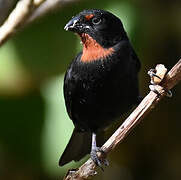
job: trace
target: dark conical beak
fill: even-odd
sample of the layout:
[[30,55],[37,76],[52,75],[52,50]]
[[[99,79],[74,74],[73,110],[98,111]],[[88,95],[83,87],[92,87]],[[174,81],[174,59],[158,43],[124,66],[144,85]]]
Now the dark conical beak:
[[74,17],[68,22],[64,28],[66,31],[70,31],[77,32],[80,30],[79,17],[76,16]]

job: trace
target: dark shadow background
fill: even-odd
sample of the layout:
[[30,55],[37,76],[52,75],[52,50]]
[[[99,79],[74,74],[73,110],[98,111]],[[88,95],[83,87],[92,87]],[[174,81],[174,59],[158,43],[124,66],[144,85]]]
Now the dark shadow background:
[[[73,33],[65,32],[63,28],[67,21],[74,15],[84,9],[95,8],[99,8],[111,11],[122,19],[123,23],[133,45],[142,63],[142,69],[140,75],[140,91],[144,97],[148,92],[149,78],[146,73],[150,68],[154,68],[156,64],[162,63],[169,69],[179,60],[181,53],[181,4],[179,0],[127,0],[97,1],[93,0],[76,2],[65,7],[58,11],[52,13],[29,26],[22,31],[18,33],[0,49],[0,179],[5,180],[49,180],[62,179],[68,168],[74,168],[79,166],[79,164],[72,163],[63,167],[58,167],[58,160],[68,141],[72,130],[72,124],[67,115],[64,104],[62,88],[63,82],[63,76],[67,66],[80,48],[79,41]],[[181,180],[181,174],[181,86],[179,83],[173,90],[173,95],[172,99],[165,98],[158,105],[131,133],[121,145],[113,152],[109,155],[110,166],[106,168],[104,173],[100,171],[98,176],[94,179],[135,180]],[[115,127],[108,132],[111,134]]]

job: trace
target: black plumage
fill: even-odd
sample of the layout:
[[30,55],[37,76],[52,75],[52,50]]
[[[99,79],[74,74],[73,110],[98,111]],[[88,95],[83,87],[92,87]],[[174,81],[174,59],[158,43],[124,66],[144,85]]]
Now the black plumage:
[[64,94],[67,111],[75,126],[75,128],[70,141],[60,159],[59,164],[63,165],[73,160],[77,161],[79,160],[88,153],[93,152],[93,156],[91,156],[95,163],[99,165],[101,164],[95,154],[98,149],[96,145],[91,149],[91,133],[96,134],[100,131],[102,131],[113,122],[121,117],[122,114],[126,112],[138,102],[139,93],[138,84],[138,73],[140,69],[140,62],[132,47],[121,22],[116,16],[106,11],[93,9],[94,10],[86,10],[80,13],[67,23],[64,29],[76,32],[80,37],[83,44],[83,51],[79,53],[69,66],[65,75],[64,82]]

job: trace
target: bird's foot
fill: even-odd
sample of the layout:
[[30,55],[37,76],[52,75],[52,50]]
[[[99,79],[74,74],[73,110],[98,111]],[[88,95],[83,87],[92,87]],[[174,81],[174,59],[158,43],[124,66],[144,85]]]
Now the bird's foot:
[[153,84],[157,84],[157,82],[155,82],[155,78],[158,78],[158,82],[161,82],[162,78],[156,74],[156,69],[151,69],[148,71],[148,75],[149,75],[151,79],[150,83]]
[[108,166],[109,164],[108,160],[103,157],[100,158],[101,157],[98,157],[97,153],[99,152],[103,154],[104,157],[105,152],[104,154],[104,152],[101,148],[96,146],[97,147],[95,147],[92,149],[90,154],[91,158],[96,165],[98,166],[104,171],[102,167],[103,165]]
[[159,86],[160,85],[151,84],[150,86],[149,84],[149,89],[158,95],[158,97],[159,97],[163,94],[159,92],[162,92],[163,89],[166,94],[165,95],[170,98],[172,97],[172,92],[171,91]]
[[165,65],[158,64],[160,65],[157,65],[155,69],[151,69],[148,71],[148,75],[149,75],[151,79],[151,83],[150,81],[151,85],[149,87],[151,91],[155,92],[158,96],[160,96],[163,94],[161,93],[163,89],[164,93],[165,92],[167,97],[172,97],[172,93],[171,91],[166,89],[163,87],[162,87],[159,85],[161,81],[162,81],[166,74],[167,70],[164,66]]

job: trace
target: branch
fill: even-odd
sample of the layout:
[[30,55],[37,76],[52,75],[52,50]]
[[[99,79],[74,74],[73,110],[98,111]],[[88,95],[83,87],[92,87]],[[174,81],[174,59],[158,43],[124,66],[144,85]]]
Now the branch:
[[[165,75],[166,72],[162,69],[163,65],[159,66],[158,66],[156,74],[164,74],[164,79],[160,82],[160,85],[156,85],[157,87],[157,91],[159,91],[160,95],[159,97],[155,92],[151,91],[149,93],[142,101],[139,105],[123,123],[107,141],[101,148],[105,153],[105,155],[104,156],[111,152],[117,145],[125,139],[125,138],[130,132],[155,106],[165,95],[166,93],[166,89],[169,90],[175,86],[181,79],[181,58],[176,65],[170,70],[166,76]],[[90,159],[81,166],[81,167],[76,170],[70,170],[67,174],[64,180],[84,180],[89,178],[92,177],[97,174],[96,170],[95,172],[96,166],[93,161]],[[103,159],[103,154],[99,153],[98,156]]]
[[2,25],[4,21],[5,21],[8,16],[9,13],[13,7],[16,3],[16,0],[0,0],[0,25]]
[[0,45],[1,45],[10,37],[15,33],[17,29],[18,29],[23,25],[27,18],[31,15],[35,8],[37,8],[44,0],[20,0],[17,4],[15,8],[11,13],[8,18],[0,28]]
[[4,23],[0,28],[0,46],[8,40],[16,31],[21,29],[26,25],[30,24],[31,22],[53,10],[60,8],[62,5],[78,0],[19,0],[15,8],[10,14],[6,21]]
[[34,13],[30,16],[26,23],[28,24],[29,23],[47,14],[52,11],[54,11],[59,9],[64,5],[69,3],[79,1],[77,0],[46,0],[40,7],[36,9]]

